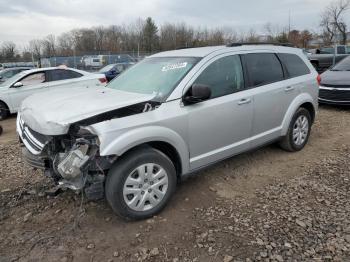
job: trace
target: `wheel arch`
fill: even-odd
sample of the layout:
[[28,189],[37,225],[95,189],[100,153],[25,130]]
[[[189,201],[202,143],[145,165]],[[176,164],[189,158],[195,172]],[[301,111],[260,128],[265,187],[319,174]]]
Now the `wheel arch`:
[[304,108],[309,111],[311,118],[311,122],[314,123],[316,115],[316,111],[312,103],[310,102],[306,102],[300,105],[301,108]]
[[0,103],[3,103],[6,107],[9,111],[9,107],[7,103],[2,99],[0,99]]
[[140,147],[149,146],[162,152],[170,158],[174,164],[178,175],[180,176],[189,172],[189,151],[187,145],[183,139],[174,131],[164,127],[144,127],[142,128],[135,129],[119,136],[109,143],[101,143],[100,150],[101,156],[116,155],[120,157],[131,151]]
[[182,163],[181,158],[177,150],[174,146],[167,142],[161,141],[150,141],[133,147],[124,152],[120,157],[122,157],[127,154],[135,150],[146,147],[151,147],[158,150],[164,154],[171,160],[175,167],[178,178],[180,178],[182,173],[183,173],[182,168]]
[[7,117],[10,113],[12,113],[8,104],[9,103],[7,103],[2,99],[0,99],[0,105],[1,103],[5,105],[5,106],[8,111]]
[[282,127],[282,134],[280,135],[284,136],[287,134],[290,123],[296,111],[301,107],[302,107],[309,111],[312,119],[312,124],[314,121],[316,116],[317,104],[316,106],[314,100],[311,95],[307,93],[303,93],[296,97],[289,107],[285,116],[283,120]]

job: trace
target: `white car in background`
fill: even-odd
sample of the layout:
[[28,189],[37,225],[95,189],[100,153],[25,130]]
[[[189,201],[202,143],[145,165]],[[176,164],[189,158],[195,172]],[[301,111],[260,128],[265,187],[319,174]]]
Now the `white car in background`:
[[43,68],[28,70],[22,72],[8,79],[4,82],[0,84],[0,120],[4,119],[11,113],[16,113],[18,110],[22,101],[29,96],[39,92],[64,88],[69,89],[79,87],[105,86],[107,82],[104,74],[99,74],[91,73],[80,70],[64,67],[51,67],[49,68]]

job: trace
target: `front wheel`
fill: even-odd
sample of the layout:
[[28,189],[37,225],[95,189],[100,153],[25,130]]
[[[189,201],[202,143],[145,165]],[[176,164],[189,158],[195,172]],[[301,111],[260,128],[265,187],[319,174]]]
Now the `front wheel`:
[[5,104],[2,102],[0,102],[0,120],[3,120],[7,118],[9,114],[9,111],[6,105],[7,104]]
[[113,210],[121,217],[129,219],[143,219],[151,217],[161,211],[169,200],[175,190],[177,178],[175,168],[171,160],[164,154],[158,150],[150,147],[146,147],[141,149],[135,150],[129,153],[117,162],[108,173],[105,186],[106,198]]
[[297,112],[294,115],[291,122],[287,133],[285,137],[284,136],[280,142],[280,145],[284,150],[292,152],[299,151],[304,148],[309,138],[311,130],[311,117],[309,111],[304,108],[299,108]]

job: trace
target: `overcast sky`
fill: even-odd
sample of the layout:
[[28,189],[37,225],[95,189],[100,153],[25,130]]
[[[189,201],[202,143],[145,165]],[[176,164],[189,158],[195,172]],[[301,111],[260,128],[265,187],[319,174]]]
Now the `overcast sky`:
[[269,22],[283,26],[288,25],[288,13],[291,12],[291,20],[292,28],[301,29],[307,28],[313,31],[318,30],[319,16],[323,9],[329,4],[331,0],[215,0],[94,0],[0,0],[0,43],[4,41],[13,41],[20,46],[26,44],[30,39],[43,37],[49,34],[58,35],[63,32],[79,27],[87,27],[101,25],[120,24],[133,22],[139,17],[144,18],[151,16],[159,26],[165,22],[185,22],[194,26],[220,27],[232,26],[238,31],[244,31],[254,27],[255,32],[263,33],[263,25]]

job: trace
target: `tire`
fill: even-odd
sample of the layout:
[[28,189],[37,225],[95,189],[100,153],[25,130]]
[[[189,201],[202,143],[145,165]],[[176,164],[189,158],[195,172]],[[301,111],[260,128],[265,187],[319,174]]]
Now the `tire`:
[[[131,151],[115,163],[110,170],[107,176],[105,187],[106,200],[112,208],[115,213],[125,219],[132,220],[137,220],[149,218],[160,212],[165,206],[175,191],[177,180],[176,171],[173,163],[167,156],[160,151],[150,147],[146,147]],[[161,175],[156,177],[157,173]],[[132,193],[128,194],[130,190]]]
[[[312,125],[310,113],[307,109],[303,108],[299,108],[292,118],[288,131],[285,137],[284,136],[280,142],[280,144],[281,148],[285,150],[290,152],[294,152],[299,151],[303,149],[307,143],[311,132],[311,127]],[[298,127],[303,126],[304,126],[303,121],[307,121],[307,130],[306,132],[305,128],[300,128],[298,132]],[[293,131],[296,130],[295,135],[294,137],[293,135]],[[298,122],[298,121],[302,121],[303,122]],[[298,136],[297,134],[299,134],[299,138]]]
[[3,132],[3,129],[1,125],[0,128],[0,137]]
[[5,103],[4,103],[0,101],[0,120],[3,120],[7,118],[9,114],[9,112],[8,108]]

